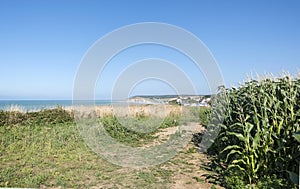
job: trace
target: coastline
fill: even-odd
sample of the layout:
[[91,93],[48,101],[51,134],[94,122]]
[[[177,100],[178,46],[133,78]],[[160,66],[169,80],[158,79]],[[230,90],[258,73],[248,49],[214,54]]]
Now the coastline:
[[92,101],[86,100],[79,101],[67,100],[0,100],[0,110],[9,111],[30,112],[34,112],[43,110],[48,109],[53,109],[59,107],[66,109],[72,109],[72,107],[92,106],[98,107],[99,106],[116,106],[120,107],[129,105],[132,106],[157,105],[171,105],[194,106],[209,106],[209,101],[211,100],[211,96],[207,95],[185,95],[177,96],[165,95],[163,96],[137,96],[122,100],[96,100]]

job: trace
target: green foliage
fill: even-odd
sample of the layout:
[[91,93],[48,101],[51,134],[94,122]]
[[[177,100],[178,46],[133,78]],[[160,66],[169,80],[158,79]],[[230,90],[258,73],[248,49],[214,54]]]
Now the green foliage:
[[226,177],[225,175],[226,188],[231,189],[275,189],[288,188],[292,188],[296,189],[296,186],[291,186],[287,179],[279,178],[275,175],[270,176],[266,176],[258,180],[257,183],[253,184],[249,184],[248,182],[238,175],[234,175],[238,172],[233,173],[232,171],[230,175],[229,173]]
[[211,109],[208,107],[201,107],[199,110],[199,118],[200,124],[206,127],[210,122],[211,113]]
[[[133,118],[118,118],[114,116],[109,116],[101,117],[100,120],[104,127],[111,137],[115,138],[118,141],[126,144],[132,146],[139,146],[143,144],[152,141],[155,137],[152,135],[156,132],[158,132],[158,129],[162,129],[170,127],[178,126],[180,117],[179,115],[172,113],[162,120],[157,118],[154,118],[147,116],[142,112],[138,114]],[[146,132],[142,132],[139,130],[148,131]],[[136,128],[140,126],[142,128]]]
[[37,125],[44,124],[55,124],[71,122],[73,121],[73,115],[65,110],[60,106],[56,106],[58,107],[54,109],[49,109],[43,110],[36,112],[28,112],[24,113],[16,111],[6,111],[0,110],[0,126],[11,126],[22,125],[39,124]]
[[[233,88],[229,89],[221,88],[221,99],[218,103],[224,107],[215,112],[212,112],[213,116],[221,117],[224,116],[224,120],[220,124],[221,130],[216,140],[209,150],[211,154],[216,156],[215,160],[223,170],[222,174],[236,175],[236,177],[226,179],[226,184],[237,183],[237,179],[248,186],[257,185],[263,180],[273,175],[277,175],[279,179],[284,179],[290,183],[288,172],[299,173],[300,147],[298,137],[300,118],[300,79],[294,79],[288,76],[273,80],[267,79],[259,81],[253,80],[241,85],[239,89]],[[210,127],[215,126],[213,121]]]
[[300,131],[296,132],[293,134],[293,136],[297,141],[298,142],[300,143]]
[[146,142],[147,142],[151,141],[154,137],[153,138],[152,133],[143,133],[134,131],[129,128],[122,125],[115,116],[105,116],[107,117],[102,117],[101,116],[100,121],[103,125],[103,126],[110,136],[114,138],[118,141],[129,145],[132,146],[138,146]]
[[235,175],[231,175],[229,176],[225,176],[226,185],[228,189],[243,189],[247,188],[245,181],[241,179],[241,177]]
[[203,182],[203,179],[200,178],[196,176],[195,176],[192,178],[198,182]]
[[172,113],[166,117],[161,124],[159,128],[164,129],[162,128],[174,127],[179,125],[179,122],[180,116],[176,114]]

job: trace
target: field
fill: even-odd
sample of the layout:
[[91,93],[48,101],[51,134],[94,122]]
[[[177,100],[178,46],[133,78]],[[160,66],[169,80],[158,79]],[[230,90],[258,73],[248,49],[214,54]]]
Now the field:
[[[236,88],[227,89],[220,86],[220,92],[213,99],[211,108],[203,107],[185,107],[176,105],[158,106],[152,105],[128,106],[103,106],[92,109],[85,107],[78,107],[71,109],[64,109],[59,106],[55,109],[36,112],[0,111],[0,187],[80,188],[242,188],[297,188],[299,180],[300,144],[300,79],[286,75],[278,78],[263,78],[259,80],[250,80]],[[107,134],[118,142],[130,147],[145,149],[162,144],[177,137],[178,141],[186,136],[191,136],[180,152],[174,151],[175,156],[160,164],[143,167],[143,162],[132,162],[122,156],[116,157],[119,161],[114,165],[91,149],[86,142],[92,137],[102,140],[101,130],[87,125],[79,126],[80,121],[90,119],[101,123]],[[213,136],[217,136],[205,153],[199,151],[200,147],[207,142],[204,136]],[[108,143],[107,147],[114,153],[122,150]],[[90,135],[80,135],[85,128]],[[131,168],[132,163],[136,163],[137,167]],[[149,157],[144,156],[142,160],[147,161]]]
[[[121,167],[113,164],[100,157],[85,144],[72,117],[71,111],[59,108],[51,110],[45,110],[40,112],[22,113],[14,111],[6,112],[0,111],[1,124],[0,131],[1,135],[0,144],[0,187],[27,187],[56,188],[60,187],[67,188],[179,188],[210,188],[215,186],[206,181],[206,175],[214,174],[200,167],[200,165],[205,165],[208,161],[205,155],[198,153],[197,147],[191,141],[177,156],[162,164],[146,168],[141,168],[137,169]],[[106,130],[118,140],[128,145],[137,146],[144,144],[156,144],[168,139],[168,137],[176,132],[179,123],[175,121],[180,110],[180,106],[168,106],[166,111],[169,116],[161,123],[159,128],[149,134],[139,135],[129,130],[115,130],[120,126],[115,118],[111,113],[111,107],[107,106],[96,108],[96,111],[101,120],[106,126]],[[146,119],[149,116],[148,107],[133,107],[130,116]],[[202,127],[198,125],[200,131]],[[157,113],[156,116],[162,116]]]
[[293,77],[287,74],[283,74],[280,78],[269,77],[265,77],[258,80],[250,80],[236,88],[226,89],[222,86],[220,89],[219,97],[214,110],[212,110],[212,117],[216,120],[212,120],[207,129],[212,131],[217,125],[221,128],[215,141],[208,151],[213,158],[211,163],[216,171],[220,174],[219,180],[226,185],[227,188],[296,188],[299,184],[300,141],[300,81],[299,77]]

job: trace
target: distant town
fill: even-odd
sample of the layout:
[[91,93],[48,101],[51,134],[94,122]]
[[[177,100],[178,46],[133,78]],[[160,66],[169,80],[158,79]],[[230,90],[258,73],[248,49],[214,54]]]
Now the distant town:
[[127,102],[137,104],[168,104],[172,105],[189,106],[201,106],[210,107],[211,95],[152,95],[154,96],[148,95],[144,95],[146,96],[134,96],[127,99]]

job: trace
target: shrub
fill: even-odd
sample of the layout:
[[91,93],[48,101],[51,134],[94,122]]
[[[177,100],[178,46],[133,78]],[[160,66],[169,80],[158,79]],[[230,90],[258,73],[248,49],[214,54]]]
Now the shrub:
[[209,123],[210,121],[211,111],[209,107],[201,107],[199,110],[199,116],[200,124],[204,126],[205,128]]
[[24,113],[16,111],[6,111],[0,110],[0,126],[9,126],[22,125],[35,124],[39,125],[44,124],[57,124],[61,123],[72,122],[73,120],[73,115],[65,110],[60,106],[56,107],[58,108],[53,109],[49,109],[43,110],[36,112],[28,112]]
[[110,136],[122,143],[124,143],[131,146],[138,146],[142,144],[143,144],[143,142],[151,140],[154,138],[151,133],[144,133],[136,132],[122,125],[115,116],[106,116],[100,118],[100,122],[104,125],[103,126]]
[[174,113],[170,113],[169,115],[165,117],[165,118],[161,124],[159,128],[164,129],[162,128],[167,128],[177,126],[179,125],[179,122],[180,116]]

